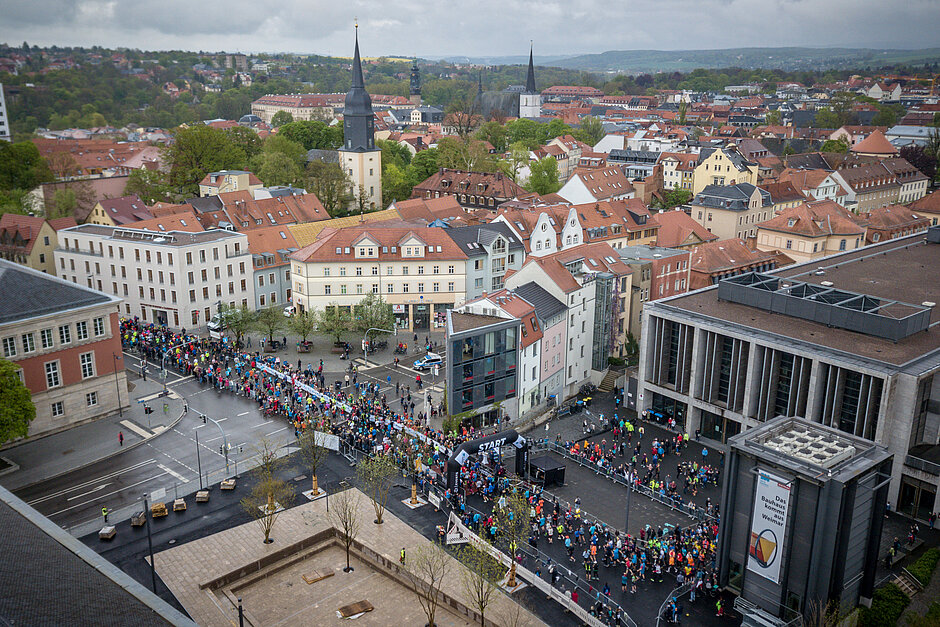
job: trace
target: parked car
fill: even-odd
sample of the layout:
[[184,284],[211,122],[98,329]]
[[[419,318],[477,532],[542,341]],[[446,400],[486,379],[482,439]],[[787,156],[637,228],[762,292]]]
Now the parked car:
[[220,332],[224,329],[224,325],[220,314],[215,314],[210,320],[207,324],[208,330],[212,332]]
[[285,317],[290,317],[294,315],[295,311],[295,307],[293,306],[288,306],[286,307],[285,307],[283,312]]
[[444,359],[441,355],[428,352],[426,356],[415,361],[413,365],[414,369],[421,371],[432,369],[435,365],[443,366]]

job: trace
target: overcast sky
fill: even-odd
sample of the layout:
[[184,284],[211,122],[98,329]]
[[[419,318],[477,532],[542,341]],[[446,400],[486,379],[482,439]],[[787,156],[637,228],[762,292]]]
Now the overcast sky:
[[283,51],[347,56],[351,54],[354,17],[359,19],[363,55],[474,56],[526,54],[529,40],[534,40],[536,54],[562,55],[633,49],[686,49],[767,46],[825,46],[918,48],[940,46],[940,0],[467,0],[398,0],[387,2],[357,0],[0,0],[0,40],[9,44],[70,45],[240,52]]

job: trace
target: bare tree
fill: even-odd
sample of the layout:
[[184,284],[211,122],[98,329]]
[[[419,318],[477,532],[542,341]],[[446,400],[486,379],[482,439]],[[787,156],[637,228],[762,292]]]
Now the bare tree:
[[506,627],[530,627],[533,623],[531,615],[523,603],[518,599],[511,599],[510,603],[506,603],[500,614],[501,619],[500,623]]
[[481,620],[481,627],[485,625],[485,610],[491,603],[498,590],[498,583],[504,573],[504,569],[484,548],[485,544],[478,545],[472,541],[463,545],[458,551],[458,555],[465,568],[460,570],[460,584],[462,589],[473,608],[479,612]]
[[270,536],[280,512],[290,506],[294,496],[293,491],[287,483],[277,478],[263,476],[255,485],[247,496],[241,500],[241,505],[244,510],[257,521],[263,533],[265,545],[271,542]]
[[333,507],[328,510],[328,519],[342,534],[341,540],[345,548],[346,556],[346,566],[343,571],[348,573],[354,570],[350,563],[350,548],[359,532],[361,524],[360,511],[360,493],[354,489],[348,488],[333,495]]
[[428,619],[428,627],[435,627],[434,617],[441,602],[441,585],[450,572],[451,558],[438,543],[432,542],[413,549],[408,561],[408,567],[405,572],[417,597]]
[[378,454],[372,457],[365,458],[358,463],[357,470],[357,476],[364,491],[371,499],[376,515],[375,524],[382,524],[389,493],[399,471],[393,460],[387,455]]
[[330,450],[318,444],[316,439],[317,433],[312,426],[309,426],[302,431],[298,440],[300,455],[306,464],[311,469],[312,479],[312,496],[316,497],[320,494],[317,477],[317,469],[326,459]]
[[506,586],[511,589],[516,586],[516,562],[515,555],[521,542],[525,542],[529,527],[529,521],[530,505],[520,492],[513,492],[499,500],[503,505],[495,509],[494,514],[502,539],[507,543],[510,553],[511,565]]
[[824,602],[818,599],[809,601],[808,614],[803,623],[804,627],[836,627],[841,624],[844,617],[844,613],[839,602],[835,600]]

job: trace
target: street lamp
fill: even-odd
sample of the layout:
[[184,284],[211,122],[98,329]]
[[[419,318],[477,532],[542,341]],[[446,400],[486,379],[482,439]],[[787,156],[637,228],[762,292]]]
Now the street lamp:
[[123,411],[121,401],[120,388],[118,372],[117,365],[117,361],[122,359],[122,356],[112,353],[114,366],[115,378],[116,386],[117,398],[119,409],[119,414],[122,419],[123,416]]
[[155,568],[150,521],[150,515],[148,503],[148,494],[144,493],[142,497],[144,508],[144,513],[146,524],[151,571],[152,585],[152,591],[156,594],[156,581]]

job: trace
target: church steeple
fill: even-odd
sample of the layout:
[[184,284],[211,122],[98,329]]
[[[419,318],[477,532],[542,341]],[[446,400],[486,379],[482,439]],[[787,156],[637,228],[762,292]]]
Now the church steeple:
[[526,83],[525,89],[525,93],[532,94],[537,93],[536,90],[533,57],[533,50],[531,42],[530,44],[530,55],[529,59]]
[[478,79],[478,96],[483,94],[483,82],[482,84],[483,78],[482,79],[483,74],[483,70],[482,67],[480,68]]
[[345,98],[344,117],[344,149],[348,151],[369,151],[375,149],[374,140],[374,117],[371,98],[365,89],[358,40],[358,24],[356,28],[355,50],[352,65],[352,85]]
[[421,104],[421,95],[420,74],[417,62],[417,58],[415,58],[411,69],[410,80],[410,99],[411,103],[417,106]]

